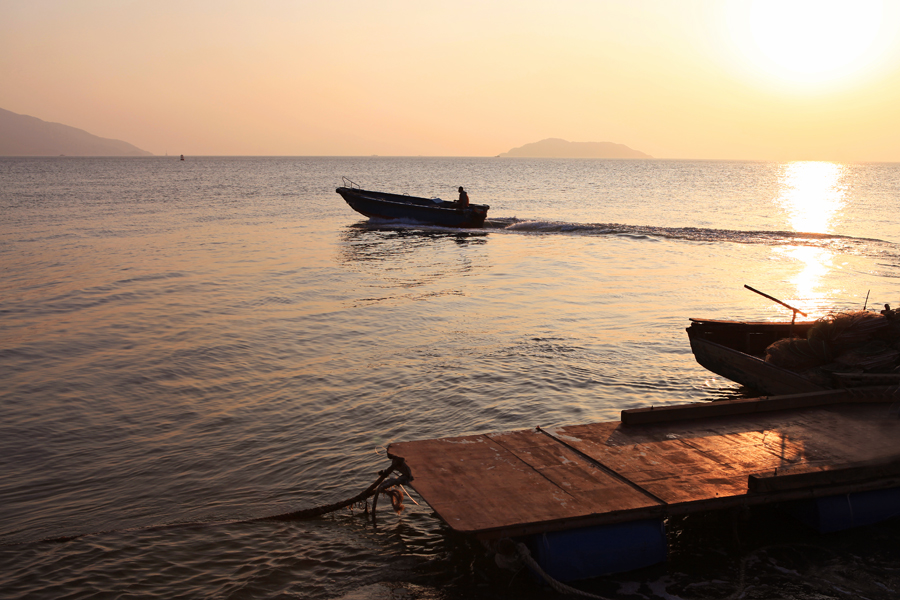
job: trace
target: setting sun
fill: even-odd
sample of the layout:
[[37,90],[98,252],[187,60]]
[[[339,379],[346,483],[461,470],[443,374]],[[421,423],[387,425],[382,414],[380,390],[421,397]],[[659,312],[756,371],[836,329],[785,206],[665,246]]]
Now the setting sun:
[[860,59],[873,44],[881,22],[883,4],[878,0],[848,2],[844,1],[800,0],[757,0],[751,8],[751,27],[754,41],[765,56],[775,64],[792,73],[807,76],[834,71],[845,67]]
[[743,53],[757,68],[781,80],[801,84],[829,82],[862,72],[874,63],[885,38],[885,6],[882,0],[752,0],[748,2],[733,2],[730,15],[732,35]]

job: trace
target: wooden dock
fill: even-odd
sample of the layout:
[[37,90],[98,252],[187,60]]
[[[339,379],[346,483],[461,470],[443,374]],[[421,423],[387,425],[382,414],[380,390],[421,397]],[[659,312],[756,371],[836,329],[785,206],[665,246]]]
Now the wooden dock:
[[900,387],[832,391],[629,410],[624,410],[620,421],[395,443],[388,447],[389,456],[403,459],[413,475],[412,486],[450,528],[483,539],[512,537],[679,514],[900,487]]

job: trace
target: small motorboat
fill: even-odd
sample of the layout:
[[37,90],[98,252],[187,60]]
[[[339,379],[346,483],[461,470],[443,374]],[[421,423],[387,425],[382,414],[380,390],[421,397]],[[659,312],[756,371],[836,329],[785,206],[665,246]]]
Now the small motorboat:
[[469,228],[483,228],[489,205],[470,204],[466,207],[461,207],[457,202],[441,200],[440,198],[427,198],[383,192],[364,190],[347,178],[343,178],[344,186],[336,188],[336,192],[341,195],[350,207],[369,218],[408,222],[446,227]]

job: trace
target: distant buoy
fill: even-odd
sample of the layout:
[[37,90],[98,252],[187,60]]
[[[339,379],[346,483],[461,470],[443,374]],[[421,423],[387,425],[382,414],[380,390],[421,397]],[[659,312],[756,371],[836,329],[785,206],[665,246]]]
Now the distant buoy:
[[181,161],[184,161],[185,160],[184,155],[181,155],[180,158]]

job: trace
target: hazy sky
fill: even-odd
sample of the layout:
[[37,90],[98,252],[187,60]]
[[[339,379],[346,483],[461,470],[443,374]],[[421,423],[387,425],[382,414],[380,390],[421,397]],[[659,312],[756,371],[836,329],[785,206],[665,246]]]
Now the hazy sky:
[[393,0],[242,0],[0,0],[0,108],[84,129],[96,135],[124,140],[156,154],[225,155],[398,155],[491,156],[546,137],[621,143],[660,158],[900,161],[900,2],[872,0],[830,3],[826,0],[547,0],[460,0],[441,2]]

